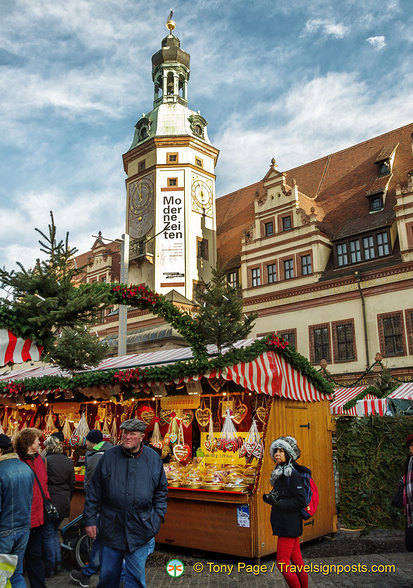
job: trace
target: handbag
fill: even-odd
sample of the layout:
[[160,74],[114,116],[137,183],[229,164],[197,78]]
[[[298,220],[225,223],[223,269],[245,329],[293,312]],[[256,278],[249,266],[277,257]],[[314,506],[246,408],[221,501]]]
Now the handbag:
[[43,498],[44,514],[44,524],[51,523],[57,523],[61,518],[57,509],[46,497],[38,477],[33,467],[33,472],[40,489]]
[[392,499],[391,504],[393,506],[400,509],[403,507],[403,492],[404,486],[403,477],[399,482],[398,488],[395,494]]

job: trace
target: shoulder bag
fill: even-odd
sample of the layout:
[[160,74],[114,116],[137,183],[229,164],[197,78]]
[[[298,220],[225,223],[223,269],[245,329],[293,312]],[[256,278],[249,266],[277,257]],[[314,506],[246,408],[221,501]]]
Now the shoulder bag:
[[44,523],[57,523],[61,518],[57,509],[46,497],[38,477],[33,467],[33,472],[40,489],[43,498],[44,512]]

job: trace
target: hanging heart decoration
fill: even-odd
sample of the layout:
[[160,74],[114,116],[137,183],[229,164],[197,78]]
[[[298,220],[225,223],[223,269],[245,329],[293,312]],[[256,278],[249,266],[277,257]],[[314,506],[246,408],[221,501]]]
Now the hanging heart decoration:
[[155,415],[155,413],[153,409],[149,407],[147,407],[146,410],[143,410],[140,415],[141,420],[142,420],[147,424],[149,425],[152,421]]
[[190,409],[184,409],[183,414],[181,420],[184,427],[187,428],[191,425],[193,421],[194,415],[193,411]]
[[182,462],[186,461],[189,457],[190,456],[191,450],[188,444],[184,443],[185,444],[176,444],[173,449],[174,456],[175,456],[178,461]]
[[165,425],[170,423],[171,422],[172,414],[172,410],[168,409],[161,409],[159,415],[160,421],[162,425]]
[[223,384],[221,382],[219,378],[209,378],[208,381],[208,383],[214,391],[218,393],[221,389]]
[[198,423],[201,427],[206,427],[209,423],[211,412],[209,408],[198,408],[195,412],[195,417]]
[[268,408],[264,406],[261,406],[257,408],[256,413],[257,417],[260,421],[261,423],[265,423],[266,418],[269,410]]
[[238,425],[244,420],[248,413],[248,408],[245,404],[241,403],[237,405],[236,405],[233,411],[232,418],[233,421]]

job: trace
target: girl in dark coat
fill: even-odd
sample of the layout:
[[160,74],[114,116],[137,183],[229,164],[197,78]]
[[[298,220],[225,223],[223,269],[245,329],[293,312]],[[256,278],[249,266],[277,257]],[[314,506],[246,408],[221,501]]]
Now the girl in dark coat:
[[[308,575],[303,568],[304,564],[301,553],[299,538],[302,533],[303,527],[301,509],[306,507],[306,500],[302,478],[297,469],[311,473],[308,469],[298,465],[295,460],[299,459],[300,453],[295,437],[287,436],[276,439],[270,446],[270,454],[276,465],[270,479],[273,489],[270,494],[263,495],[264,501],[271,505],[271,522],[273,534],[278,536],[277,549],[277,565],[290,588],[308,588]],[[298,567],[290,571],[290,564]]]
[[51,435],[45,442],[47,472],[48,474],[48,487],[51,501],[58,511],[60,516],[59,521],[52,523],[46,523],[44,527],[44,535],[45,557],[46,577],[50,577],[55,573],[61,570],[61,560],[62,560],[58,529],[63,519],[69,516],[70,512],[70,503],[75,487],[74,463],[63,453],[63,448],[62,444],[57,436]]

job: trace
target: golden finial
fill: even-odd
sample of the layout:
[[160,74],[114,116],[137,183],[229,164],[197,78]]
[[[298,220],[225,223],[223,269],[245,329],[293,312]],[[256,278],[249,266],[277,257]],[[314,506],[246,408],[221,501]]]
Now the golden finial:
[[171,10],[168,17],[166,24],[166,28],[169,30],[169,34],[171,35],[176,26],[176,23],[172,20],[173,14],[173,10]]

